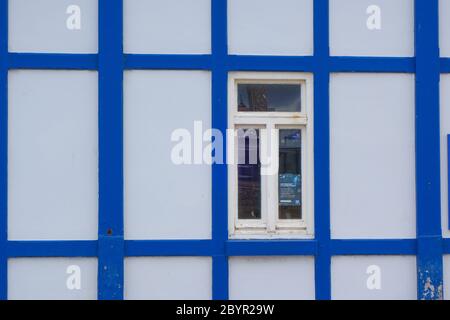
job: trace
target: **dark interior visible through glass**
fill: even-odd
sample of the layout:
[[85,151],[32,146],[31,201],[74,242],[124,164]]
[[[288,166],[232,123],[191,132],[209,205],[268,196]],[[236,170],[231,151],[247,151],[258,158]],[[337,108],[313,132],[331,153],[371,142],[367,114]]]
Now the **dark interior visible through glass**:
[[301,84],[238,84],[238,111],[243,112],[301,112]]
[[280,129],[279,132],[279,219],[302,219],[301,196],[301,129]]
[[239,129],[238,132],[238,219],[261,219],[261,178],[260,169],[259,146],[259,129]]

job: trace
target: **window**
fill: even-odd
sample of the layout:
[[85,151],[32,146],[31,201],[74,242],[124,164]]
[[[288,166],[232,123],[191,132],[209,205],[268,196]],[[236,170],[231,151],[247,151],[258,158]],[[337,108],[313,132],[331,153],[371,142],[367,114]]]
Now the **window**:
[[229,125],[233,134],[229,136],[228,146],[229,176],[229,232],[231,238],[274,238],[311,237],[313,228],[313,116],[312,75],[299,73],[258,73],[236,72],[229,75]]

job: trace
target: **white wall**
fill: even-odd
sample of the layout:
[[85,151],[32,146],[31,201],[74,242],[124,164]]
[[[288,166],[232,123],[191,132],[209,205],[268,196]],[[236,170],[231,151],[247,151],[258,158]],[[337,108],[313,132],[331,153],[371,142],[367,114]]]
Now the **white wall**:
[[229,295],[232,300],[273,300],[284,299],[313,300],[315,296],[314,257],[231,257],[229,260]]
[[[330,0],[330,54],[336,56],[414,56],[414,0]],[[368,14],[367,9],[375,4],[380,10],[380,29],[372,30],[367,27],[367,22],[373,13]]]
[[198,299],[207,300],[212,298],[212,274],[211,257],[136,257],[136,258],[125,258],[125,278],[124,293],[125,299],[132,300],[151,299],[158,300],[162,299],[179,300],[196,300]]
[[[98,211],[98,74],[90,71],[16,71],[8,73],[8,240],[82,240],[97,239]],[[416,237],[415,184],[414,74],[332,74],[330,86],[331,234],[333,239],[399,239]],[[169,138],[174,129],[184,128],[192,132],[194,121],[202,121],[204,130],[211,128],[211,74],[206,71],[146,71],[124,72],[124,218],[126,239],[211,239],[211,167],[207,165],[177,166],[169,158],[174,144]],[[330,0],[330,51],[332,56],[382,56],[409,57],[414,55],[414,0]],[[313,0],[228,0],[228,52],[234,55],[313,56]],[[124,0],[124,52],[136,54],[211,54],[211,0]],[[9,52],[94,53],[98,51],[98,0],[9,0]],[[212,299],[211,257],[132,257],[125,260],[125,299]],[[8,261],[9,299],[95,299],[97,295],[97,260],[90,258],[19,258]],[[332,258],[332,298],[337,299],[415,299],[417,288],[415,256],[340,256]],[[314,257],[231,257],[229,261],[230,299],[315,299]],[[442,227],[444,236],[449,237],[447,136],[450,132],[450,75],[441,75],[441,153]],[[450,58],[450,1],[440,0],[440,47],[442,56]],[[74,291],[66,288],[68,265],[80,265],[82,272],[82,289]],[[68,5],[79,5],[82,11],[82,29],[75,31],[66,27]],[[381,7],[381,30],[370,30],[365,26],[369,15],[366,10],[371,4]],[[382,289],[373,291],[367,288],[367,267],[380,266]],[[450,297],[450,257],[444,257],[445,296]]]
[[440,53],[441,57],[450,57],[450,2],[447,0],[439,0],[439,23],[440,45]]
[[10,240],[68,240],[97,239],[98,209],[98,106],[97,73],[89,71],[16,71],[9,72],[8,85],[8,205],[8,236]]
[[230,54],[259,55],[313,55],[313,0],[228,0],[228,49]]
[[205,239],[211,237],[211,167],[205,164],[197,165],[175,165],[171,158],[172,148],[178,143],[170,141],[173,130],[184,128],[193,133],[194,121],[203,121],[203,131],[211,127],[211,81],[209,72],[197,71],[130,71],[125,73],[124,86],[124,130],[125,212],[125,235],[127,239]]
[[446,300],[450,300],[450,255],[445,255],[443,258],[443,274],[444,298]]
[[449,164],[448,160],[448,156],[447,135],[450,134],[450,75],[446,74],[441,75],[440,88],[440,137],[441,159],[441,193],[442,231],[444,237],[450,237],[449,223],[448,219],[449,215],[448,206],[448,168]]
[[[96,53],[98,50],[98,0],[9,0],[9,52],[15,52],[82,53]],[[67,28],[67,19],[72,15],[67,13],[67,8],[72,5],[77,5],[81,11],[81,27],[78,31]]]
[[[8,260],[8,299],[13,300],[97,300],[97,259],[91,258],[18,258]],[[72,276],[79,276],[80,284],[80,288],[73,287]],[[66,285],[68,281],[71,286]],[[71,269],[75,266],[77,268]]]
[[164,54],[205,54],[211,52],[211,0],[124,0],[124,52],[129,53]]
[[[413,256],[339,256],[332,258],[332,299],[337,300],[417,300],[416,258]],[[373,276],[380,278],[379,287],[373,287]],[[373,270],[373,266],[377,268],[376,274]],[[367,285],[368,280],[371,285]]]
[[332,74],[330,86],[330,126],[331,188],[331,229],[333,238],[415,238],[415,161],[414,98],[414,76],[403,74]]

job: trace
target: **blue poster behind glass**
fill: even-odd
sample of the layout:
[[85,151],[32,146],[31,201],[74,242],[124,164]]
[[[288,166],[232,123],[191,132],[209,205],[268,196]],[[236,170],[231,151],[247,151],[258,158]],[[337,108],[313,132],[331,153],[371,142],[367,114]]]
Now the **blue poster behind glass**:
[[279,205],[284,206],[299,206],[301,203],[301,176],[298,174],[279,174]]

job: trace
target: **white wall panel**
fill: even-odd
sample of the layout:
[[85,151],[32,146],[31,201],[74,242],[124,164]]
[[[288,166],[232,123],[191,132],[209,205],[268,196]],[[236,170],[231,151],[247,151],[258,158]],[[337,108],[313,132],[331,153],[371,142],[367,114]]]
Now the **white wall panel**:
[[11,240],[66,239],[97,239],[98,203],[98,112],[97,73],[89,71],[10,71],[8,87],[9,97],[8,120],[8,235]]
[[444,255],[443,258],[443,281],[444,295],[444,299],[446,300],[450,300],[450,255]]
[[[97,300],[97,259],[89,258],[18,258],[16,259],[10,259],[8,263],[8,299],[13,300]],[[74,281],[74,277],[79,277],[79,282]],[[80,284],[79,290],[74,284]]]
[[[415,257],[409,256],[339,256],[332,258],[332,299],[337,300],[411,300],[415,300],[417,296],[416,263]],[[373,278],[378,277],[378,282]]]
[[440,52],[441,57],[450,57],[450,1],[446,0],[439,0],[439,20]]
[[449,217],[448,204],[448,156],[447,135],[450,134],[450,75],[446,74],[441,76],[440,89],[440,128],[441,132],[440,136],[441,158],[441,198],[442,224],[443,236],[449,238],[450,236],[450,230],[448,218]]
[[414,76],[403,74],[335,74],[331,76],[330,91],[330,104],[331,203],[332,238],[415,238],[415,144],[414,115]]
[[[414,0],[330,0],[330,51],[331,55],[344,56],[414,56]],[[368,29],[367,22],[372,15],[371,5],[379,8],[381,25],[379,29]],[[368,7],[370,14],[367,13]]]
[[125,280],[124,291],[125,299],[130,300],[139,300],[143,299],[162,300],[168,299],[175,300],[195,300],[199,299],[204,300],[212,298],[212,273],[211,258],[207,257],[140,257],[138,258],[126,258],[125,263]]
[[209,72],[195,71],[130,71],[125,74],[124,95],[125,187],[125,234],[128,239],[164,239],[211,238],[211,167],[205,164],[199,165],[175,165],[171,159],[171,152],[176,143],[171,141],[171,134],[176,129],[185,128],[193,135],[194,121],[203,121],[203,131],[211,127],[211,81]]
[[124,0],[124,51],[128,53],[167,54],[195,54],[210,53],[211,49],[211,0]]
[[247,300],[268,300],[272,299],[276,300],[280,299],[313,300],[315,296],[314,258],[310,257],[231,257],[229,260],[229,291],[230,299]]
[[[98,45],[98,0],[9,0],[9,52],[80,53],[96,53]],[[79,29],[69,29],[67,26],[67,21],[73,15],[73,11],[66,12],[72,6],[79,6],[81,23]]]
[[228,0],[228,36],[229,54],[274,55],[313,55],[313,0]]

